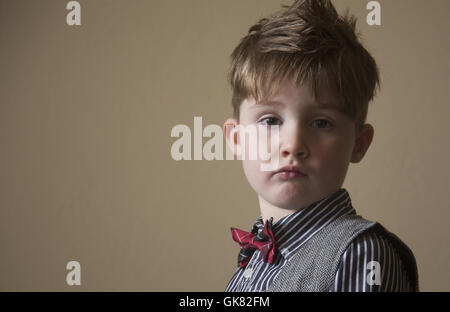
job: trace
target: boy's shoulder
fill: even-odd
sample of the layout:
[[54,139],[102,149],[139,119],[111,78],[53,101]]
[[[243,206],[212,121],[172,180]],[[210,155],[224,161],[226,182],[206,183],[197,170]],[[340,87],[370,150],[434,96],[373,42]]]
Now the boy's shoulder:
[[370,244],[371,249],[373,246],[373,253],[380,252],[380,254],[381,259],[390,255],[384,254],[386,255],[381,254],[383,250],[379,250],[383,247],[385,247],[385,250],[389,249],[397,253],[401,257],[401,261],[403,261],[406,268],[412,269],[411,275],[412,274],[416,280],[418,280],[417,263],[414,254],[407,244],[394,233],[385,228],[382,224],[377,222],[370,228],[354,239],[354,243],[359,243]]
[[[375,221],[373,225],[353,238],[341,257],[339,270],[343,271],[353,263],[366,268],[362,273],[372,272],[383,273],[378,288],[394,291],[419,291],[418,272],[415,256],[411,250],[397,235],[386,229],[383,225]],[[360,278],[366,284],[368,276],[365,274]],[[337,274],[337,277],[344,278],[342,274]]]
[[387,229],[379,222],[368,220],[356,214],[344,215],[341,220],[336,220],[337,224],[334,231],[330,231],[327,238],[330,239],[330,235],[336,236],[335,242],[342,244],[338,251],[342,254],[341,261],[345,253],[355,253],[361,258],[380,262],[391,265],[394,260],[402,262],[405,269],[408,273],[417,289],[418,289],[418,276],[416,259],[412,251],[405,242],[395,234]]

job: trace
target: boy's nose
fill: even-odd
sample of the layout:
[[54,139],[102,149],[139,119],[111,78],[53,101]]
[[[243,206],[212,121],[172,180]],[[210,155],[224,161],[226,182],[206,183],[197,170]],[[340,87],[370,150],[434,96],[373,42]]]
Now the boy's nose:
[[305,158],[309,155],[309,151],[305,141],[305,134],[297,127],[292,128],[287,134],[280,138],[280,152],[282,157],[288,157],[290,156],[295,158],[299,157],[300,158]]

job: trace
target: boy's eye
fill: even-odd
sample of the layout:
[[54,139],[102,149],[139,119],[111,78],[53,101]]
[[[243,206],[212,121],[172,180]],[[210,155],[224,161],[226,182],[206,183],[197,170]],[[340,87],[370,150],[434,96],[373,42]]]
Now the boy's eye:
[[268,118],[263,118],[260,122],[264,125],[268,126],[273,125],[280,125],[280,120],[275,117],[266,117]]
[[313,121],[313,124],[319,128],[327,128],[331,127],[331,123],[328,120],[324,119],[317,119]]

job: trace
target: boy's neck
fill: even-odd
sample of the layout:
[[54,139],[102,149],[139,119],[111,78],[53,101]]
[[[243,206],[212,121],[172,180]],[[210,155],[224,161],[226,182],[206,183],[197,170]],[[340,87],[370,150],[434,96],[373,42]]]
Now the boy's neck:
[[322,195],[313,200],[308,201],[298,204],[298,209],[293,209],[281,208],[273,205],[267,201],[259,195],[258,196],[260,208],[262,219],[264,223],[272,217],[273,217],[273,224],[279,220],[284,217],[294,213],[312,204],[313,203],[326,198],[330,196],[334,193],[338,191],[343,186]]
[[275,223],[282,218],[298,211],[299,210],[291,209],[286,209],[274,206],[268,202],[260,196],[258,196],[260,208],[262,219],[264,223],[272,217],[273,217],[273,223]]

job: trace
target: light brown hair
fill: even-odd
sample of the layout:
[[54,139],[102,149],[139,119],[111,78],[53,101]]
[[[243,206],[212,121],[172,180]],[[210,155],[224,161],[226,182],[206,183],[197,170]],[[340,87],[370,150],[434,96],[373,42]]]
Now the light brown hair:
[[340,17],[330,0],[297,0],[290,6],[283,6],[280,11],[260,20],[250,28],[248,32],[231,54],[231,64],[228,76],[232,89],[233,116],[239,120],[240,105],[245,98],[253,97],[257,102],[273,95],[285,79],[292,79],[298,84],[307,83],[316,98],[318,90],[325,82],[338,98],[340,111],[354,119],[357,130],[366,122],[368,104],[373,98],[377,87],[379,88],[379,72],[375,61],[359,40],[360,35],[355,33],[357,19],[347,11]]

